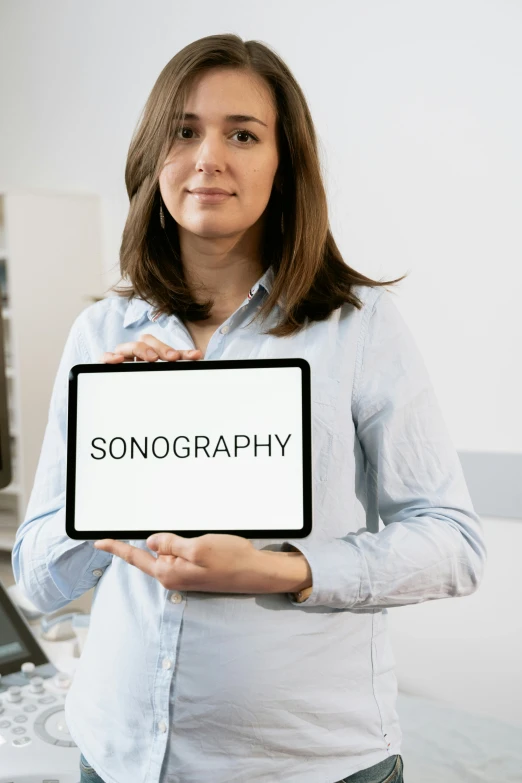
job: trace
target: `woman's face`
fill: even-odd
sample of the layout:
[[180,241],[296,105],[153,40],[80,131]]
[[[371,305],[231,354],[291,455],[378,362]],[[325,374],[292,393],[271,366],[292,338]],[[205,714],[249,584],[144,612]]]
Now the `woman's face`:
[[[180,238],[184,231],[207,238],[232,236],[243,233],[257,222],[264,211],[269,200],[279,160],[276,131],[276,114],[269,89],[262,78],[242,71],[222,68],[216,68],[204,74],[195,82],[185,107],[185,118],[175,131],[175,139],[162,169],[159,180],[160,191],[166,207],[179,226]],[[199,187],[220,188],[231,194],[214,203],[205,202],[192,192]],[[227,115],[247,115],[255,119],[227,119]]]

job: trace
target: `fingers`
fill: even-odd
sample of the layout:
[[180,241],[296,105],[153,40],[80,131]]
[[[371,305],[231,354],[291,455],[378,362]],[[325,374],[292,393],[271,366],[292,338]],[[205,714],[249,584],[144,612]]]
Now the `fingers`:
[[196,360],[201,358],[202,352],[198,349],[175,349],[149,334],[143,334],[141,341],[122,343],[116,346],[113,352],[105,352],[100,359],[101,363],[117,364],[123,361],[134,361],[135,359],[143,361],[155,361],[162,358],[164,361],[189,360]]
[[98,362],[103,363],[117,364],[125,360],[124,356],[109,352],[105,352],[100,358]]
[[141,335],[141,341],[137,344],[145,346],[145,350],[152,350],[155,357],[151,354],[147,360],[154,360],[158,358],[168,361],[174,361],[180,359],[195,359],[200,358],[201,352],[197,348],[194,354],[191,349],[174,349],[157,338],[150,334],[146,333]]
[[156,361],[158,358],[158,353],[145,341],[141,340],[141,341],[121,343],[116,346],[114,350],[114,354],[123,356],[124,359],[133,361],[135,357],[140,360],[145,361]]

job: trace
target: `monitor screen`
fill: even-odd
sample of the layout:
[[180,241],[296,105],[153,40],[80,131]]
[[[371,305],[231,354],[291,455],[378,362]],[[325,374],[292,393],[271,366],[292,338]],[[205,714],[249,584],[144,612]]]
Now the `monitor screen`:
[[[29,661],[38,666],[49,663],[46,655],[38,643],[26,621],[14,605],[4,585],[0,581],[0,673],[3,677],[20,671],[22,664]],[[0,681],[0,690],[12,683],[9,678]]]

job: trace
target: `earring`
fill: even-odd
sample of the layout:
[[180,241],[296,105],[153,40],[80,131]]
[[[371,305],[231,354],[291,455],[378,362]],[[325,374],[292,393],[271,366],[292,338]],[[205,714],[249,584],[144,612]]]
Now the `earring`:
[[159,213],[160,223],[162,228],[165,229],[165,221],[164,214],[161,202],[160,201]]

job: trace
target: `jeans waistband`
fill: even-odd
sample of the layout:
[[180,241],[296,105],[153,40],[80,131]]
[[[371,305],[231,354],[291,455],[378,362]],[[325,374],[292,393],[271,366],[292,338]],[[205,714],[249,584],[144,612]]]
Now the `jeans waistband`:
[[382,780],[393,771],[397,760],[397,753],[368,768],[359,771],[345,778],[338,783],[381,783]]

